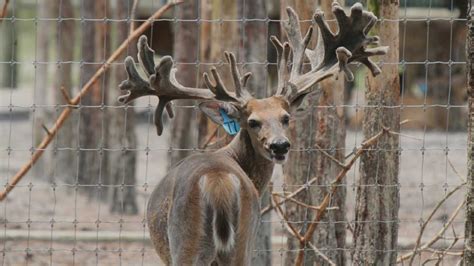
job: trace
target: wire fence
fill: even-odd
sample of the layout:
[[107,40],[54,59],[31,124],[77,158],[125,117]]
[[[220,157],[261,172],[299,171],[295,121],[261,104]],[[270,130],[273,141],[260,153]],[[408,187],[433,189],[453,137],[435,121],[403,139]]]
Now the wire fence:
[[[101,1],[104,11],[91,16],[88,1],[61,0],[53,1],[6,0],[6,14],[0,21],[0,160],[0,183],[3,189],[9,188],[11,178],[32,159],[42,139],[52,133],[51,128],[64,110],[71,110],[69,118],[44,150],[44,154],[0,204],[0,249],[2,265],[118,265],[155,265],[159,259],[150,241],[146,220],[146,203],[152,191],[169,169],[169,158],[179,152],[198,153],[215,147],[202,147],[203,140],[198,131],[200,116],[196,103],[175,103],[175,113],[190,111],[190,126],[182,127],[190,140],[182,145],[172,140],[178,136],[172,126],[173,120],[166,121],[163,136],[158,137],[153,122],[154,98],[140,99],[132,106],[124,106],[117,103],[119,76],[124,67],[122,58],[109,64],[109,76],[99,78],[91,90],[92,98],[81,94],[76,105],[66,101],[73,99],[91,76],[90,71],[99,69],[124,39],[120,39],[120,28],[140,27],[165,2],[156,0],[141,0],[134,11],[133,1]],[[290,152],[309,154],[342,152],[348,163],[366,138],[363,133],[363,114],[366,109],[381,107],[400,109],[402,125],[399,133],[400,143],[396,151],[400,157],[397,191],[400,197],[398,217],[393,221],[381,221],[376,219],[376,223],[396,222],[398,229],[398,244],[395,251],[401,259],[418,247],[415,263],[440,261],[444,265],[453,265],[459,261],[463,252],[464,220],[463,208],[467,158],[467,112],[465,43],[467,6],[458,5],[457,1],[428,1],[414,6],[410,1],[400,1],[399,19],[379,18],[379,24],[399,24],[399,61],[393,62],[378,57],[379,66],[398,65],[400,82],[400,104],[384,107],[384,100],[374,106],[365,101],[367,71],[354,63],[356,82],[346,83],[343,100],[335,105],[313,105],[313,111],[335,108],[344,116],[344,142],[341,149],[334,145],[323,149],[312,146],[297,146]],[[212,5],[210,1],[197,1],[195,19],[178,19],[176,7],[154,20],[146,32],[157,58],[173,53],[174,37],[181,34],[179,24],[194,25],[195,36],[189,35],[189,49],[194,51],[194,57],[175,64],[191,68],[197,86],[202,83],[201,74],[212,66],[225,66],[224,56],[208,55],[227,48],[237,53],[239,66],[262,72],[264,96],[270,95],[276,83],[276,55],[268,41],[271,34],[280,34],[280,7],[277,1],[265,1],[265,17],[245,16],[246,5],[254,5],[251,1],[242,0],[233,15],[224,5]],[[287,222],[275,211],[260,222],[271,229],[269,248],[255,247],[255,256],[270,256],[273,265],[285,265],[300,249],[289,244],[288,223],[297,226],[308,225],[312,220],[294,218]],[[317,247],[324,254],[343,251],[349,262],[354,250],[353,231],[357,223],[374,222],[356,220],[355,213],[361,165],[356,160],[339,186],[345,191],[344,219],[320,223],[342,224],[346,232],[344,247]],[[289,182],[287,174],[282,168],[276,167],[270,190],[274,193],[284,193],[301,188],[327,187],[331,185],[296,184]],[[251,26],[265,28],[265,53],[247,61],[245,55],[252,47],[252,39],[248,36]],[[100,38],[87,35],[87,26],[106,33]],[[211,52],[207,51],[215,40],[233,46],[216,48]],[[125,47],[125,55],[136,55],[133,41]],[[128,199],[135,203],[136,211],[125,212]],[[208,28],[212,28],[214,35],[210,41],[205,39]],[[84,134],[92,131],[94,140],[90,142]],[[213,142],[219,142],[224,133],[219,131]],[[93,50],[87,48],[86,42],[96,43]],[[118,10],[121,4],[125,15],[121,17]],[[377,151],[388,152],[384,148],[376,146]],[[114,200],[119,206],[114,211]],[[312,20],[302,19],[302,24]]]

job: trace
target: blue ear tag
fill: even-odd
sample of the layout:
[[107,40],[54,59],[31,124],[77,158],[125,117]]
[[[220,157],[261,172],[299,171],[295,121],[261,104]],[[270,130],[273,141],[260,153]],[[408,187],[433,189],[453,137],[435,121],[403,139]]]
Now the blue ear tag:
[[224,109],[220,108],[219,111],[223,120],[223,127],[228,134],[231,135],[235,135],[239,132],[240,128],[240,126],[237,120],[230,118],[227,114]]

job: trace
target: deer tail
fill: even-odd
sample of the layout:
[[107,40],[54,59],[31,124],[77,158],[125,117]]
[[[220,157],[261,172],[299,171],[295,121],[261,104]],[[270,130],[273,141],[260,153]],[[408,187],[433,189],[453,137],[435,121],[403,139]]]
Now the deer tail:
[[234,220],[236,215],[240,209],[240,182],[237,176],[227,173],[214,173],[211,175],[206,175],[201,178],[200,183],[201,192],[206,205],[212,209],[212,230],[214,245],[217,251],[227,252],[231,250],[235,242],[234,238],[235,234]]

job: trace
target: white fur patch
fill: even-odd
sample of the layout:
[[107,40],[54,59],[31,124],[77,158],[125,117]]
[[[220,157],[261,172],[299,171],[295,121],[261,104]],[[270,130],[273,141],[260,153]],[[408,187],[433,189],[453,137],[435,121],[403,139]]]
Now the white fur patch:
[[230,229],[229,237],[226,243],[223,243],[219,237],[217,235],[215,227],[216,217],[215,213],[214,215],[213,224],[214,231],[213,229],[213,236],[215,247],[217,251],[228,252],[230,252],[233,247],[235,243],[234,234],[235,236],[234,229],[232,225],[228,220],[228,225]]
[[[235,234],[233,226],[231,222],[233,210],[232,209],[235,200],[238,200],[240,193],[240,181],[238,177],[229,173],[224,173],[224,175],[219,177],[231,182],[232,186],[232,190],[227,187],[228,191],[220,190],[218,194],[213,195],[212,192],[224,187],[219,187],[219,181],[211,181],[210,178],[216,178],[215,176],[211,177],[206,175],[202,176],[198,183],[200,188],[203,200],[209,204],[214,208],[213,215],[213,239],[216,250],[222,252],[229,252],[234,247],[235,241]],[[215,206],[217,205],[225,210],[225,214],[229,217],[225,217],[229,231],[229,235],[227,240],[225,243],[218,237],[216,220],[217,216]],[[208,186],[215,186],[212,188]],[[224,197],[221,195],[227,195]]]

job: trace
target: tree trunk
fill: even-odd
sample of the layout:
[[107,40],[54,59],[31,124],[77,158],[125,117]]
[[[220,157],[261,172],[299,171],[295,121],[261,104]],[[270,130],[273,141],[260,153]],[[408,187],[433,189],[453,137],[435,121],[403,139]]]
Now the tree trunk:
[[[211,63],[219,69],[219,72],[225,84],[232,84],[231,77],[227,67],[227,63],[224,59],[224,51],[234,52],[239,59],[238,51],[240,46],[240,34],[241,36],[240,26],[238,21],[224,21],[221,23],[214,22],[204,26],[200,32],[205,33],[201,37],[201,61]],[[206,115],[200,113],[199,120],[199,148],[220,148],[228,143],[233,139],[223,129],[208,119]],[[202,9],[202,17],[214,20],[235,20],[240,18],[239,6],[241,1],[217,0],[208,0],[203,2]],[[210,67],[201,67],[201,73],[211,70]]]
[[[321,85],[323,92],[319,95],[309,95],[306,109],[311,109],[309,114],[304,118],[294,122],[292,126],[292,139],[296,152],[290,153],[290,159],[285,168],[285,181],[289,185],[301,186],[311,178],[316,176],[320,177],[315,185],[299,197],[301,201],[314,205],[319,205],[328,191],[331,183],[337,174],[341,170],[339,166],[320,152],[314,151],[319,147],[340,161],[344,161],[345,133],[344,112],[341,106],[344,102],[344,86],[343,77],[336,81],[332,79],[324,81]],[[323,219],[314,234],[312,243],[323,253],[338,265],[345,265],[345,259],[345,187],[341,186],[331,199],[331,207],[338,207],[338,209],[329,212]],[[287,1],[282,6],[282,19],[287,19],[286,6],[292,6],[299,15],[301,20],[311,20],[317,4],[312,1]],[[313,213],[307,209],[293,204],[287,204],[287,210],[291,221],[302,221],[302,232],[306,231],[308,223],[313,217]],[[328,265],[326,261],[308,250],[305,254],[305,265]],[[320,7],[325,13],[326,18],[330,20],[334,18],[331,9],[331,1],[320,1]],[[290,235],[287,243],[288,249],[299,249],[299,242]],[[287,254],[286,265],[293,265],[296,253]],[[305,34],[310,23],[302,23],[302,33]],[[336,23],[330,23],[332,29],[337,31]]]
[[[341,162],[344,162],[345,140],[346,135],[344,110],[342,106],[344,103],[344,78],[341,74],[338,80],[332,78],[326,80],[321,83],[322,93],[319,99],[318,111],[316,111],[314,124],[316,125],[314,141],[320,148]],[[313,239],[314,245],[337,265],[346,265],[345,257],[346,225],[345,209],[346,191],[346,187],[344,182],[332,196],[331,202],[330,206],[339,208],[328,212],[321,221],[316,230]],[[334,179],[341,170],[340,166],[324,155],[320,152],[316,152],[314,160],[311,167],[311,177],[318,176],[319,178],[315,185],[311,190],[312,202],[316,205],[322,202],[325,195],[329,192],[331,184]],[[320,8],[325,14],[326,20],[334,20],[335,18],[332,12],[332,1],[320,1]],[[329,265],[325,260],[316,255],[313,262],[317,265]],[[329,24],[334,33],[338,30],[336,21],[330,21]],[[338,1],[342,6],[345,1]]]
[[[292,120],[290,124],[290,139],[292,143],[292,150],[289,155],[288,161],[284,166],[283,170],[284,174],[284,185],[293,188],[303,185],[312,178],[311,174],[314,168],[313,164],[316,154],[312,149],[307,149],[312,146],[314,135],[316,131],[317,114],[316,113],[317,109],[313,109],[313,104],[307,103],[317,101],[317,97],[313,97],[310,95],[307,102],[303,103],[305,108],[310,109],[307,116],[298,119]],[[300,24],[303,36],[311,24],[310,21],[316,6],[316,1],[304,0],[286,0],[281,2],[280,18],[284,21],[288,19],[286,7],[290,6],[296,11],[301,21],[306,20]],[[312,211],[292,203],[287,203],[285,206],[288,219],[298,228],[303,235],[309,225],[308,221],[312,220]],[[295,251],[300,248],[298,240],[294,238],[291,234],[287,233],[287,250],[292,251],[286,253],[285,261],[285,265],[294,265],[297,253]],[[311,194],[313,189],[309,189],[299,194],[295,199],[308,204],[318,204],[313,202]],[[314,258],[310,252],[305,252],[305,258],[304,265],[310,265]],[[282,29],[282,40],[286,39],[283,28]]]
[[474,8],[471,8],[468,15],[468,32],[466,44],[467,74],[468,111],[469,112],[468,123],[468,172],[466,196],[465,241],[464,256],[464,265],[474,265],[474,254],[473,250],[474,246],[474,20]]
[[[239,5],[239,10],[242,10],[243,18],[244,22],[242,26],[243,36],[241,36],[241,45],[243,68],[247,71],[252,72],[252,76],[249,81],[248,88],[253,95],[258,98],[263,98],[267,96],[267,72],[264,63],[267,58],[267,42],[268,38],[267,29],[267,23],[264,21],[252,21],[252,19],[263,19],[267,18],[267,11],[264,1],[257,1],[253,2],[245,1],[238,1]],[[254,249],[257,251],[253,253],[252,261],[251,265],[272,265],[272,258],[271,233],[272,229],[271,222],[271,214],[270,212],[260,217],[260,223],[255,242]],[[263,206],[270,204],[270,195],[267,189],[262,195],[260,205]]]
[[[58,62],[55,75],[56,79],[54,87],[49,87],[48,90],[52,90],[53,98],[53,103],[64,106],[57,110],[56,116],[63,110],[68,103],[66,101],[60,90],[61,86],[69,95],[73,95],[72,70],[72,63],[68,63],[74,60],[74,50],[76,41],[75,32],[76,21],[70,20],[61,20],[57,22],[56,47],[56,57]],[[78,119],[76,111],[71,116],[60,129],[53,144],[54,145],[52,157],[52,161],[54,165],[54,171],[53,176],[72,184],[75,180],[77,171],[77,161],[76,150],[77,136],[76,127]],[[54,10],[58,10],[58,13],[61,18],[70,18],[74,17],[74,10],[70,0],[64,0],[58,1],[56,0]],[[55,117],[49,117],[50,124],[54,121]]]
[[[0,33],[2,37],[0,40],[0,61],[5,62],[17,62],[17,47],[18,47],[17,43],[18,27],[15,26],[15,22],[10,19],[11,15],[9,16],[8,14],[12,14],[11,9],[12,3],[7,7],[11,10],[7,10],[7,15],[4,19],[5,19],[0,25]],[[12,89],[17,87],[17,76],[18,64],[2,63],[0,65],[0,89],[5,88]]]
[[[106,191],[102,185],[106,182],[107,161],[103,149],[106,145],[106,120],[103,113],[105,109],[100,107],[105,103],[105,92],[101,89],[106,86],[108,74],[104,74],[96,83],[91,91],[81,99],[79,138],[80,140],[79,145],[81,149],[79,163],[78,184],[85,185],[84,189],[91,198],[95,198],[105,199],[107,194]],[[107,1],[84,0],[81,13],[85,20],[82,24],[82,42],[81,46],[83,64],[81,68],[81,87],[85,84],[95,72],[103,61],[107,50],[106,36],[108,35],[106,21],[92,21],[87,19],[101,19],[106,17]]]
[[[196,87],[197,79],[197,68],[193,63],[197,62],[199,52],[197,45],[192,45],[197,43],[199,35],[197,22],[191,21],[179,21],[175,23],[174,34],[174,46],[173,57],[176,63],[179,75],[177,77],[178,81],[185,86]],[[175,116],[172,121],[171,132],[171,138],[170,143],[172,150],[169,159],[169,168],[191,153],[190,149],[196,148],[196,138],[193,134],[193,129],[197,127],[197,123],[195,113],[192,108],[175,108]],[[183,2],[176,10],[176,18],[180,20],[194,20],[198,18],[199,14],[198,6],[200,1],[194,0]],[[187,100],[175,101],[177,106],[190,106],[194,104],[194,101]]]
[[[398,181],[399,161],[399,139],[397,135],[389,135],[381,138],[374,150],[368,152],[361,156],[360,167],[360,175],[357,188],[356,201],[353,260],[353,264],[384,265],[395,265],[396,258],[398,225],[399,195]],[[398,64],[383,64],[382,73],[376,78],[368,77],[368,87],[365,95],[367,106],[376,106],[364,109],[363,132],[366,139],[371,137],[380,131],[383,127],[387,127],[396,132],[400,131],[400,109],[394,106],[399,106],[400,91],[398,69]],[[368,7],[381,19],[387,19],[373,31],[379,34],[382,44],[390,46],[389,53],[383,57],[384,62],[399,63],[398,23],[389,22],[398,20],[398,1],[371,0]]]
[[[136,201],[136,152],[132,149],[135,149],[137,144],[135,132],[135,112],[132,104],[131,105],[108,109],[107,118],[109,122],[107,144],[112,151],[108,153],[107,160],[108,158],[109,176],[108,181],[110,185],[115,185],[111,189],[110,208],[111,212],[130,214],[134,214],[138,213],[138,207]],[[133,0],[121,0],[117,2],[115,16],[117,20],[123,20],[114,24],[117,26],[115,45],[119,44],[127,38],[131,22],[123,21],[129,19],[133,19],[135,14],[128,13],[132,10]],[[126,72],[121,64],[113,69],[115,79],[109,90],[108,99],[109,105],[117,105],[117,97],[121,94],[117,86],[121,81],[126,79]],[[135,56],[136,52],[136,41],[129,45],[129,54]],[[124,55],[117,61],[121,62],[125,59],[126,55]],[[115,186],[120,185],[120,187]]]
[[[40,143],[46,133],[41,127],[43,125],[48,126],[48,122],[51,121],[52,111],[50,107],[47,107],[55,104],[52,97],[52,86],[48,82],[49,66],[46,62],[50,61],[50,55],[49,51],[52,44],[51,39],[52,41],[51,23],[46,19],[53,17],[54,2],[50,1],[45,1],[38,4],[38,16],[40,19],[37,24],[37,29],[38,33],[36,51],[36,59],[38,62],[36,66],[35,99],[34,104],[40,106],[36,111],[36,114],[31,118],[38,129],[34,131],[35,146]],[[41,179],[46,180],[50,178],[51,170],[49,166],[51,165],[51,150],[47,149],[38,161],[33,168],[34,176],[38,177]]]

